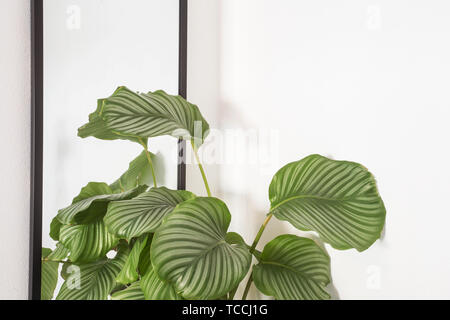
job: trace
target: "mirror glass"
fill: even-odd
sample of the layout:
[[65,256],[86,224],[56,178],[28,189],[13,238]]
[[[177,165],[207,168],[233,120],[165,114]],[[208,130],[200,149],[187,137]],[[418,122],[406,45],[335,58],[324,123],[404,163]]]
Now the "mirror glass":
[[[120,86],[125,86],[134,91],[145,92],[161,89],[171,94],[178,94],[179,24],[179,0],[44,0],[44,154],[43,177],[43,247],[53,249],[57,243],[49,237],[51,222],[61,208],[67,207],[82,188],[92,181],[111,184],[127,170],[130,162],[143,151],[139,144],[123,140],[101,140],[90,137],[83,139],[77,136],[77,129],[88,122],[88,115],[96,110],[97,99],[109,97]],[[156,155],[158,169],[165,168],[167,173],[158,176],[159,183],[173,189],[177,188],[177,140],[170,137],[153,138],[148,149]]]

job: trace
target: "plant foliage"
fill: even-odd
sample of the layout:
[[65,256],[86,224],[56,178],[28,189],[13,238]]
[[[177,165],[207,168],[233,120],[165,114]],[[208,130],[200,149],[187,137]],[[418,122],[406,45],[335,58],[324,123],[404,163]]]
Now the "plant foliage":
[[[191,140],[195,155],[209,132],[209,126],[197,107],[179,96],[172,96],[163,91],[136,93],[125,87],[119,87],[110,97],[98,100],[96,110],[90,114],[88,123],[78,129],[78,135],[83,138],[92,137],[104,140],[121,139],[139,143],[145,149],[130,164],[128,169],[112,183],[89,182],[68,206],[58,211],[50,226],[50,236],[56,242],[54,251],[43,247],[41,299],[79,300],[102,299],[129,300],[233,299],[237,288],[245,277],[250,273],[243,297],[245,299],[252,282],[261,293],[279,299],[330,299],[327,286],[331,281],[329,255],[311,239],[290,234],[280,235],[266,244],[261,253],[256,249],[262,234],[272,217],[287,221],[299,230],[316,232],[321,240],[340,250],[355,248],[359,251],[367,250],[379,237],[384,226],[386,211],[372,174],[363,166],[353,162],[332,160],[319,155],[312,155],[283,167],[274,176],[269,188],[270,210],[252,245],[246,244],[240,235],[229,230],[232,216],[223,200],[212,197],[202,165],[198,163],[209,197],[197,197],[189,191],[173,190],[157,185],[164,173],[154,167],[156,156],[148,152],[148,143],[154,137],[165,135]],[[60,265],[60,275],[64,282],[58,293],[54,293],[58,281]]]

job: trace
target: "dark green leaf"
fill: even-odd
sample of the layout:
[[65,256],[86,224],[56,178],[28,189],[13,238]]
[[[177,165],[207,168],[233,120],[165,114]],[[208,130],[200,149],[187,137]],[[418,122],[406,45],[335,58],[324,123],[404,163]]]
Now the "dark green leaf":
[[[84,223],[84,224],[96,221],[102,218],[106,212],[107,208],[109,202],[130,199],[145,191],[148,187],[143,185],[122,193],[114,194],[102,194],[89,197],[74,203],[68,207],[58,211],[57,219],[63,224],[80,223]],[[92,183],[91,183],[83,189],[89,188]],[[94,193],[93,189],[90,190]]]
[[52,239],[56,241],[60,241],[59,240],[60,229],[62,225],[60,221],[56,217],[52,219],[50,226],[50,232],[49,234]]
[[136,240],[130,253],[124,266],[119,274],[116,279],[119,283],[126,284],[134,282],[138,279],[138,265],[140,256],[147,243],[148,237],[146,234]]
[[[153,185],[153,181],[152,177],[151,168],[147,158],[146,152],[144,150],[140,155],[135,158],[132,162],[130,162],[128,170],[117,180],[112,184],[110,186],[113,192],[113,193],[122,192],[129,190],[137,186],[142,185]],[[154,167],[155,167],[159,160],[156,155],[150,153]],[[157,171],[156,175],[158,180],[162,179],[163,172],[160,169],[159,171],[155,169]]]

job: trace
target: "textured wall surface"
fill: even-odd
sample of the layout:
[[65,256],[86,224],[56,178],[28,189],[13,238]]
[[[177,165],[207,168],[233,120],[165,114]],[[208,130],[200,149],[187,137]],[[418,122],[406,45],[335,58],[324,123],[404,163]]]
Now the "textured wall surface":
[[28,286],[29,228],[29,181],[30,159],[30,15],[29,0],[0,0],[0,38],[1,42],[0,57],[0,95],[2,99],[0,106],[1,113],[0,122],[0,193],[2,197],[0,204],[0,258],[0,299],[26,299]]

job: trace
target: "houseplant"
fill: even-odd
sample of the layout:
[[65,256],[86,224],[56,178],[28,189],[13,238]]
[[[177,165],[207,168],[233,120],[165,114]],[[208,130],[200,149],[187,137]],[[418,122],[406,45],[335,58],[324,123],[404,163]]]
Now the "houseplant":
[[[374,177],[364,166],[353,162],[332,160],[319,155],[312,155],[283,167],[275,174],[269,187],[270,209],[252,244],[247,244],[239,234],[228,231],[231,215],[224,201],[212,196],[198,153],[209,131],[209,126],[197,107],[181,97],[167,94],[163,91],[136,93],[125,87],[120,87],[108,98],[98,100],[97,108],[89,117],[89,122],[80,128],[78,134],[81,138],[92,137],[105,140],[122,139],[141,144],[143,151],[130,164],[129,169],[113,183],[92,182],[85,186],[69,206],[60,210],[52,222],[50,234],[57,243],[54,251],[44,248],[42,256],[42,299],[49,299],[53,297],[58,277],[58,265],[63,264],[61,275],[65,281],[55,299],[180,299],[234,299],[237,287],[250,271],[242,299],[246,299],[251,283],[264,294],[279,299],[329,299],[326,287],[330,280],[330,260],[326,252],[312,240],[294,235],[280,235],[266,244],[261,252],[255,248],[272,217],[287,221],[299,230],[316,232],[322,240],[338,250],[355,248],[359,251],[367,250],[380,236],[385,222],[385,207],[378,193]],[[198,197],[189,191],[173,190],[158,185],[153,164],[154,156],[148,150],[149,139],[163,134],[189,140],[207,191],[208,197]],[[111,258],[106,255],[112,250],[117,254]]]

